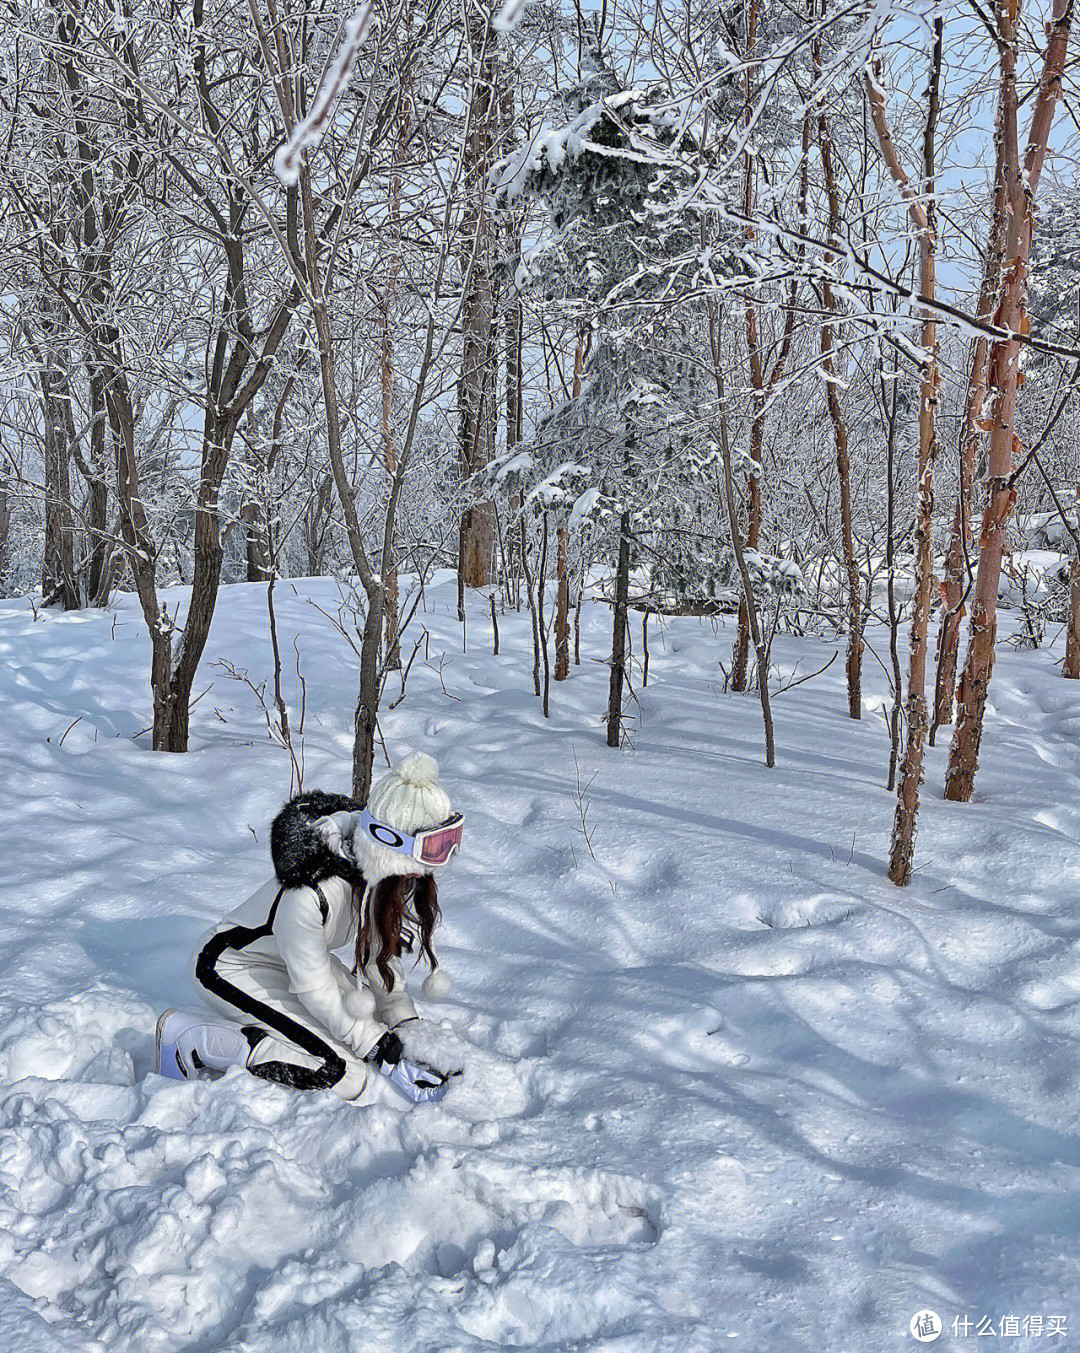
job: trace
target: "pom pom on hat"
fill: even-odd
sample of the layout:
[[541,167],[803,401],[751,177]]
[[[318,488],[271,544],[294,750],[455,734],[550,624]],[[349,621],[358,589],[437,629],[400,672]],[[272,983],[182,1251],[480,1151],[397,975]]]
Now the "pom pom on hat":
[[390,827],[402,832],[412,833],[438,826],[453,814],[451,800],[438,778],[438,766],[434,759],[422,753],[413,753],[389,770],[376,782],[369,799],[369,807],[373,816]]
[[435,786],[441,789],[438,782],[439,769],[436,759],[419,751],[406,757],[390,772],[405,783],[421,789]]

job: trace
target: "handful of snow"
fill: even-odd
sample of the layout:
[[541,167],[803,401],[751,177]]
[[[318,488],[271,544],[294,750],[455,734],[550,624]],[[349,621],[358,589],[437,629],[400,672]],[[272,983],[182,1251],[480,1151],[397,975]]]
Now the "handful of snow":
[[457,1034],[449,1020],[435,1021],[416,1017],[398,1025],[394,1031],[401,1039],[405,1059],[432,1067],[441,1074],[452,1074],[463,1070],[469,1045]]

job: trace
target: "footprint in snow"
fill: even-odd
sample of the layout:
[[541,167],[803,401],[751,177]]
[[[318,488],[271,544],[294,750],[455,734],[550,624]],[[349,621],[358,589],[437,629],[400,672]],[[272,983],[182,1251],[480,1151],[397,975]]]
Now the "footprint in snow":
[[762,903],[758,911],[757,918],[763,925],[771,929],[784,929],[830,925],[847,920],[857,910],[850,900],[826,893],[804,898],[784,898]]
[[676,1018],[655,1018],[638,1036],[637,1043],[656,1060],[677,1070],[703,1073],[714,1072],[722,1068],[736,1068],[748,1065],[751,1057],[730,1035],[717,1011],[707,1008]]

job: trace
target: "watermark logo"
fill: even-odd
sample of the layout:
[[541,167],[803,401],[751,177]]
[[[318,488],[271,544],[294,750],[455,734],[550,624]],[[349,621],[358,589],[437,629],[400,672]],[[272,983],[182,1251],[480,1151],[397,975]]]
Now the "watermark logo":
[[941,1319],[933,1310],[923,1310],[915,1313],[910,1322],[909,1328],[912,1336],[921,1343],[928,1343],[936,1341],[944,1331]]
[[[998,1319],[987,1315],[973,1318],[965,1313],[954,1318],[951,1324],[951,1331],[954,1337],[970,1337],[1040,1338],[1044,1336],[1049,1338],[1066,1337],[1068,1333],[1068,1315],[1044,1316],[1040,1314],[1019,1315],[1009,1314]],[[916,1334],[913,1321],[912,1333]]]

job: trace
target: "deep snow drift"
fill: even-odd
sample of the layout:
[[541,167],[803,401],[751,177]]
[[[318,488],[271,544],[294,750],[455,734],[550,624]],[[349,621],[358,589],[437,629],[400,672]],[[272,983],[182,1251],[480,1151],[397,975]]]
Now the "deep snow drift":
[[[866,714],[860,726],[846,719],[840,666],[776,697],[778,768],[764,770],[757,703],[719,690],[731,636],[691,618],[653,629],[650,677],[622,754],[601,745],[608,612],[585,608],[582,665],[554,692],[548,724],[530,690],[527,615],[501,619],[502,655],[493,659],[483,597],[476,599],[464,655],[450,580],[442,578],[415,621],[431,630],[400,705],[381,720],[390,752],[432,751],[467,818],[465,852],[445,880],[440,954],[455,983],[446,1001],[423,1005],[469,1045],[467,1073],[441,1105],[407,1112],[388,1100],[363,1108],[283,1090],[234,1071],[218,1082],[170,1083],[150,1073],[155,1013],[166,1004],[192,1004],[189,951],[204,928],[268,875],[266,824],[289,790],[288,765],[250,691],[210,664],[226,657],[261,682],[271,671],[262,586],[225,587],[201,675],[190,755],[155,756],[135,734],[148,723],[147,642],[131,596],[109,613],[34,615],[24,602],[0,602],[0,954],[4,974],[0,1053],[0,1278],[0,1350],[64,1353],[427,1353],[516,1347],[613,1352],[871,1353],[906,1345],[911,1315],[1069,1318],[1067,1338],[1012,1338],[1011,1348],[1080,1347],[1076,1243],[1080,1229],[1080,953],[1080,687],[1057,677],[1053,652],[1002,653],[994,681],[978,803],[959,807],[939,799],[943,746],[931,752],[914,886],[898,892],[882,876],[894,798],[886,792],[882,673],[868,653]],[[307,687],[306,786],[347,786],[355,658],[322,611],[337,612],[336,584],[317,579],[278,586],[279,622],[287,655],[297,633]],[[836,645],[784,638],[776,648],[782,674],[818,668]]]

